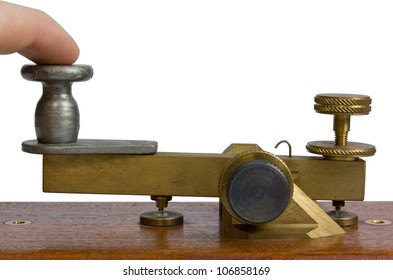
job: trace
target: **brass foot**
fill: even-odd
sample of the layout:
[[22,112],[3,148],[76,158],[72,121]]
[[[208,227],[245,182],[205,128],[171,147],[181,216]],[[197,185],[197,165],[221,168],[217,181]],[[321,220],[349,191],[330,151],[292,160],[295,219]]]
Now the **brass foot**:
[[336,222],[336,223],[342,227],[350,226],[358,224],[358,218],[357,214],[350,212],[339,210],[333,210],[326,213]]
[[167,211],[163,210],[168,206],[168,202],[173,198],[170,196],[151,196],[151,199],[156,201],[156,205],[158,209],[158,211],[147,212],[140,215],[140,224],[150,226],[165,227],[178,225],[183,223],[183,215],[177,212]]
[[350,212],[348,212],[341,209],[345,206],[345,201],[333,201],[332,204],[335,208],[336,209],[328,212],[326,213],[338,224],[342,227],[350,226],[358,224],[358,218],[357,214]]
[[178,225],[183,223],[183,215],[180,213],[169,211],[154,211],[152,212],[147,212],[140,215],[140,223],[144,225],[150,226],[163,227],[173,226]]

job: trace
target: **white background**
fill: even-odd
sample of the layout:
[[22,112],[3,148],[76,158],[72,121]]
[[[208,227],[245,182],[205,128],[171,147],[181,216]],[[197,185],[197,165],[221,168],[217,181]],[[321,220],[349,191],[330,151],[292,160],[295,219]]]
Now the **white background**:
[[[367,159],[366,200],[393,200],[392,176],[389,161],[393,155],[391,147],[393,70],[393,1],[303,1],[217,1],[213,0],[181,1],[87,1],[71,0],[63,1],[36,0],[12,2],[44,10],[59,22],[74,38],[80,47],[81,53],[78,63],[93,65],[95,73],[93,80],[73,85],[73,91],[81,112],[80,138],[143,139],[159,141],[159,151],[220,153],[233,142],[258,143],[263,149],[279,154],[287,153],[285,146],[274,149],[275,144],[282,139],[290,141],[295,155],[308,155],[305,146],[308,141],[321,140],[333,140],[333,117],[315,113],[313,109],[315,95],[319,93],[353,93],[370,95],[373,99],[371,115],[352,117],[349,140],[374,144],[377,148],[377,155]],[[24,81],[20,75],[20,67],[30,61],[16,54],[0,57],[1,125],[1,172],[0,201],[103,201],[149,199],[144,197],[56,194],[46,194],[41,191],[41,156],[23,153],[20,147],[22,141],[35,138],[33,118],[35,106],[41,94],[41,84]]]

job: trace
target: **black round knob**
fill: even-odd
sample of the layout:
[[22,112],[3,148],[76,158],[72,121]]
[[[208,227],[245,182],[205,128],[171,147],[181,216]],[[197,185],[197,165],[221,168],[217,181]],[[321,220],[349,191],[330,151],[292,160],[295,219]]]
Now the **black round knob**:
[[239,155],[232,160],[225,169],[220,179],[220,197],[222,202],[229,213],[236,219],[244,223],[251,224],[262,224],[273,220],[279,216],[286,208],[292,195],[293,189],[293,181],[290,172],[284,163],[280,159],[273,155],[265,152],[254,152]]

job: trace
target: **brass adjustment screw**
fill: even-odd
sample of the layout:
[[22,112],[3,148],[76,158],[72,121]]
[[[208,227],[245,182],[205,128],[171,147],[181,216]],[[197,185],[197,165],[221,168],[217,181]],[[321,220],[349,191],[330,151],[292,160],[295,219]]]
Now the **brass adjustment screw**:
[[156,201],[156,206],[159,210],[157,211],[142,213],[140,216],[140,224],[148,226],[165,227],[178,225],[183,223],[183,215],[177,212],[169,211],[164,210],[164,208],[168,207],[168,202],[172,200],[172,196],[151,196],[152,200]]
[[348,141],[348,134],[350,130],[350,121],[351,115],[367,115],[371,110],[371,98],[365,95],[349,94],[318,94],[315,98],[315,103],[314,108],[316,112],[324,114],[333,114],[334,118],[333,129],[335,133],[335,141],[312,141],[307,144],[306,148],[310,153],[319,154],[329,159],[338,160],[355,160],[360,157],[371,156],[375,154],[376,150],[375,146],[368,144]]
[[[335,133],[335,141],[317,141],[309,142],[306,146],[308,152],[321,155],[327,159],[332,160],[345,160],[347,161],[356,160],[360,157],[373,156],[376,152],[375,146],[368,144],[348,141],[348,134],[350,130],[350,119],[351,115],[367,115],[371,110],[371,98],[365,95],[349,94],[319,94],[315,96],[315,103],[314,108],[316,112],[324,114],[334,114],[333,129]],[[348,212],[341,209],[345,206],[345,201],[338,201],[334,200],[333,203],[335,210],[326,213],[341,226],[349,226],[358,224],[358,217],[356,213]]]

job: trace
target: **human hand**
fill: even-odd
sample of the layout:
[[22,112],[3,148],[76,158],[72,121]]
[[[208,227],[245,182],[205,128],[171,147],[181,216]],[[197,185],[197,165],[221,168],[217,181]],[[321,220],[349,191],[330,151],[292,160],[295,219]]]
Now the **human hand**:
[[48,15],[42,11],[2,1],[0,1],[0,54],[5,54],[18,53],[38,64],[71,64],[75,62],[79,55],[79,49],[77,45],[70,35],[53,19]]

